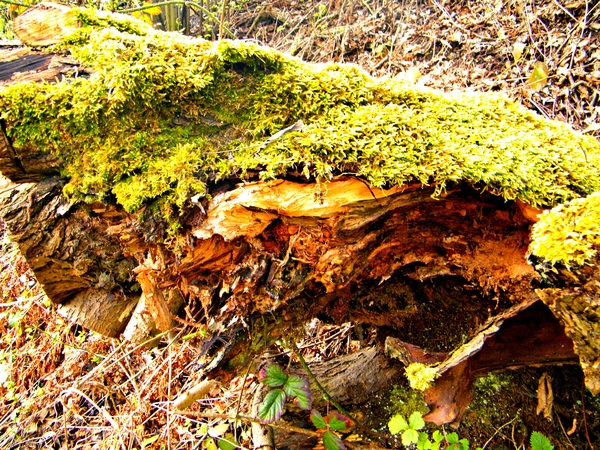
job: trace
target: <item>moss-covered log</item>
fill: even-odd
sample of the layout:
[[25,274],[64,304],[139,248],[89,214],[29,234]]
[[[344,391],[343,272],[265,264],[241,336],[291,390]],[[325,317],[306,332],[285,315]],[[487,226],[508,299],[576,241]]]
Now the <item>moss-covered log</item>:
[[[36,42],[29,33],[24,40],[32,45],[50,45],[54,63],[8,76],[0,84],[0,171],[12,181],[0,194],[0,213],[48,295],[68,317],[102,333],[141,341],[178,323],[204,326],[217,335],[240,317],[247,324],[263,314],[274,329],[271,338],[318,314],[336,321],[353,320],[378,327],[406,341],[449,353],[490,317],[531,299],[538,276],[526,260],[532,226],[541,210],[600,190],[600,145],[594,139],[535,114],[497,94],[443,93],[424,89],[398,77],[378,80],[349,64],[312,65],[253,43],[236,41],[209,42],[157,31],[128,17],[80,9],[61,10],[69,26],[53,28],[55,39]],[[34,51],[0,58],[0,72],[19,59]],[[237,347],[232,365],[248,361],[248,348]],[[48,69],[60,73],[47,82]]]
[[586,386],[595,394],[600,393],[600,260],[598,253],[600,242],[600,193],[594,193],[586,198],[578,199],[557,207],[545,214],[534,230],[530,254],[530,259],[545,281],[545,287],[537,290],[537,294],[563,323],[568,337],[572,339],[586,378]]

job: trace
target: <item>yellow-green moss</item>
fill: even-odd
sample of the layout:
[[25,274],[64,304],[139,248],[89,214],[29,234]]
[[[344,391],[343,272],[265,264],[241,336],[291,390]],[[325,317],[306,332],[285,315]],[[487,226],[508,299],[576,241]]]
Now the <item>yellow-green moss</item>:
[[410,384],[411,388],[421,391],[425,391],[431,387],[434,380],[438,378],[440,375],[437,367],[427,365],[420,363],[411,363],[406,367],[405,374]]
[[[131,212],[150,202],[160,202],[165,209],[181,210],[192,195],[204,193],[206,181],[232,176],[243,177],[249,169],[259,169],[263,180],[284,175],[291,169],[300,169],[308,179],[326,180],[339,173],[359,175],[377,187],[416,181],[436,184],[438,195],[449,182],[465,182],[510,199],[520,199],[532,205],[553,205],[600,190],[600,147],[597,141],[572,130],[567,125],[547,120],[497,94],[458,93],[448,94],[418,89],[397,79],[374,79],[353,65],[313,65],[245,41],[210,42],[158,31],[129,17],[78,9],[78,17],[85,26],[67,38],[58,48],[68,49],[90,74],[54,83],[22,83],[0,89],[0,118],[7,121],[16,150],[35,148],[62,158],[62,174],[71,180],[64,191],[74,199],[114,199]],[[304,131],[289,133],[256,154],[265,138],[300,119],[305,123]]]
[[533,228],[529,253],[553,265],[559,263],[568,266],[580,266],[590,262],[597,255],[600,244],[600,193],[594,193],[585,198],[579,198],[558,206],[549,211],[545,211],[540,220]]

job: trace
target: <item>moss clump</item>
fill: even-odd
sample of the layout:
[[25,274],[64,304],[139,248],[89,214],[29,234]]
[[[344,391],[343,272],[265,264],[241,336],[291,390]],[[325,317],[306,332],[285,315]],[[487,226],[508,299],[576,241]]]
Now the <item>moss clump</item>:
[[390,417],[400,413],[403,417],[408,417],[415,411],[417,411],[424,415],[428,413],[429,409],[423,398],[421,393],[412,389],[409,389],[398,386],[394,386],[390,394],[390,403],[389,407]]
[[529,253],[552,265],[559,263],[568,267],[589,264],[597,257],[600,244],[600,192],[592,194],[585,198],[579,198],[558,206],[549,211],[545,211],[540,220],[533,228]]
[[[300,170],[309,180],[326,180],[341,173],[358,175],[378,187],[416,181],[436,185],[438,195],[449,182],[465,182],[510,199],[520,199],[532,205],[554,205],[600,189],[600,146],[594,139],[573,131],[565,124],[549,121],[496,94],[442,93],[418,89],[397,79],[374,79],[353,65],[311,65],[264,47],[241,41],[210,42],[157,31],[133,18],[79,9],[77,15],[84,27],[67,37],[59,47],[70,51],[90,75],[54,83],[21,83],[0,89],[0,118],[6,120],[17,152],[33,148],[62,158],[61,174],[71,179],[64,192],[75,199],[102,200],[113,198],[131,212],[148,203],[158,203],[167,216],[184,208],[189,197],[205,191],[207,182],[230,176],[241,177],[258,167],[262,180],[283,176],[290,170]],[[306,124],[302,132],[290,132],[257,153],[266,138],[300,119]]]
[[437,367],[427,365],[420,363],[411,363],[406,368],[405,373],[411,387],[419,391],[424,391],[430,388],[434,380],[438,378],[440,375]]

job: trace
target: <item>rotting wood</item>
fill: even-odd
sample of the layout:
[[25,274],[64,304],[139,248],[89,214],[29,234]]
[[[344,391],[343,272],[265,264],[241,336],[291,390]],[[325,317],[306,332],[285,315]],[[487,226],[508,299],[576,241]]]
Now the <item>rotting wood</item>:
[[428,354],[418,347],[395,340],[388,339],[386,343],[388,353],[408,364],[415,362],[426,364],[433,364],[441,362],[438,367],[439,376],[430,388],[424,392],[424,398],[431,410],[424,418],[439,425],[459,420],[472,399],[474,378],[496,371],[525,367],[577,363],[577,356],[573,349],[573,343],[566,335],[560,322],[538,298],[533,297],[526,301],[493,318],[468,342],[445,358],[442,353]]

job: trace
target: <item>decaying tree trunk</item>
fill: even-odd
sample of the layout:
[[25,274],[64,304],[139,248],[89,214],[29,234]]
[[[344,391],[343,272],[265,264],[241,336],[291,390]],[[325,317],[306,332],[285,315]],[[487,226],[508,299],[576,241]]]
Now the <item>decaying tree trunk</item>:
[[[17,124],[3,121],[0,137],[0,171],[8,180],[0,189],[0,215],[46,293],[65,317],[100,333],[141,342],[180,323],[212,324],[212,333],[223,333],[237,317],[248,323],[261,315],[273,321],[271,337],[320,314],[336,322],[353,321],[380,328],[385,335],[400,339],[404,363],[423,361],[425,352],[414,346],[429,347],[422,339],[430,327],[433,341],[455,326],[472,340],[452,353],[448,348],[427,363],[439,363],[440,380],[425,396],[432,407],[429,419],[439,424],[457,420],[469,403],[472,378],[505,368],[582,361],[589,387],[597,393],[598,347],[580,345],[596,330],[572,326],[572,317],[598,311],[597,272],[568,291],[541,290],[541,303],[535,293],[538,276],[526,259],[532,225],[541,211],[522,201],[507,201],[468,181],[453,181],[438,193],[436,183],[413,182],[376,188],[359,176],[342,170],[326,182],[292,173],[270,181],[209,178],[206,192],[187,203],[179,218],[180,228],[175,234],[166,234],[164,222],[152,216],[151,209],[129,212],[113,201],[87,203],[68,199],[63,192],[62,160],[25,143],[13,144],[20,137],[10,133]],[[66,54],[43,55],[25,47],[0,51],[1,88],[29,81],[51,80],[94,72]],[[341,399],[370,394],[388,385],[399,369],[384,369],[389,360],[373,348],[348,359],[372,357],[363,369],[345,373],[346,360],[338,360],[322,374],[330,388]],[[33,8],[14,27],[28,29],[22,40],[31,46],[52,44],[77,28],[69,9],[60,7],[55,19],[69,17],[68,26],[41,28],[39,40],[29,25],[36,15],[54,8],[49,3],[37,9]],[[365,389],[347,390],[339,377],[367,380]],[[417,328],[421,331],[417,342],[406,343]],[[567,298],[576,298],[570,307],[556,307]],[[231,64],[232,70],[245,75],[244,69]]]

